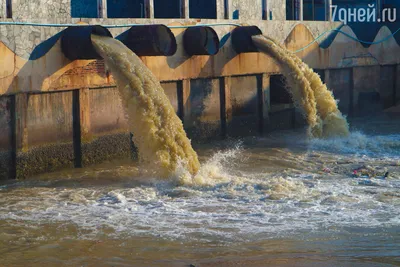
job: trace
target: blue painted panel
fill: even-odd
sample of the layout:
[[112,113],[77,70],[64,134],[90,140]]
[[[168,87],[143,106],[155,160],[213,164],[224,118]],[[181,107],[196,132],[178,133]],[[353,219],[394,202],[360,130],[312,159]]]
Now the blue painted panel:
[[108,18],[145,18],[146,16],[144,1],[145,0],[107,0],[107,14]]
[[71,16],[75,18],[97,18],[98,16],[98,0],[71,0]]
[[189,12],[190,18],[203,18],[216,19],[217,17],[217,11],[216,0],[189,0]]
[[155,18],[180,18],[181,16],[181,11],[180,0],[167,0],[169,1],[163,0],[154,0],[154,14]]

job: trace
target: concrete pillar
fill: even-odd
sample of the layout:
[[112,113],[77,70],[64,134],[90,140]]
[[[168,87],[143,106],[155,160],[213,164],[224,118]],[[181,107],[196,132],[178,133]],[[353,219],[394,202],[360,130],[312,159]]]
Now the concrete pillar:
[[262,74],[262,93],[263,107],[262,114],[263,112],[264,126],[264,131],[265,133],[265,129],[269,127],[270,123],[269,115],[270,109],[270,75],[268,74]]
[[223,77],[221,78],[220,79],[220,99],[221,117],[220,115],[221,121],[221,133],[224,138],[227,134],[227,127],[228,123],[232,120],[232,113],[231,92],[231,84],[232,80],[231,77]]
[[303,21],[303,12],[304,14],[303,10],[304,12],[303,8],[304,10],[303,0],[299,0],[299,21]]
[[100,14],[102,18],[107,18],[107,0],[98,0],[102,2],[101,3],[102,14]]
[[154,0],[147,0],[146,5],[147,17],[153,19],[154,17]]
[[89,137],[91,128],[90,115],[90,100],[89,96],[90,92],[89,88],[84,88],[79,90],[79,102],[80,122],[81,134],[81,138],[83,141],[87,139]]
[[217,5],[217,10],[216,15],[217,15],[216,19],[224,19],[225,17],[225,11],[224,13],[225,5],[225,0],[217,0],[216,7]]
[[226,5],[227,3],[226,11],[227,9],[227,13],[225,19],[229,19],[232,20],[233,18],[233,5],[232,1],[234,0],[226,0],[225,3]]
[[28,149],[28,138],[27,121],[28,99],[28,94],[24,93],[20,94],[15,95],[15,130],[14,128],[15,134],[15,147],[17,151],[25,151],[25,153]]
[[183,5],[183,11],[184,9],[183,15],[182,17],[187,19],[187,18],[191,17],[189,15],[189,0],[180,0],[183,2],[181,2]]
[[191,88],[189,79],[182,81],[182,93],[183,113],[183,124],[186,125],[190,125],[191,121],[191,111],[190,94]]
[[331,11],[332,0],[325,0],[325,13],[326,11],[325,20],[327,21],[331,21],[332,19],[332,9]]

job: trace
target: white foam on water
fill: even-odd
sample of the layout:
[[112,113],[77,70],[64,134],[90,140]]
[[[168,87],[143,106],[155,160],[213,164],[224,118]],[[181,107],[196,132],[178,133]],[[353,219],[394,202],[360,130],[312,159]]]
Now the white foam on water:
[[392,157],[400,156],[400,135],[395,134],[389,135],[381,135],[369,136],[361,132],[357,131],[358,132],[353,132],[347,137],[342,137],[326,139],[314,139],[310,140],[311,149],[322,149],[338,153],[355,154],[359,155],[378,156],[384,156],[386,155]]
[[[394,176],[385,180],[371,178],[372,184],[363,184],[364,178],[352,178],[350,169],[343,168],[341,173],[321,173],[314,164],[311,171],[289,169],[271,173],[259,169],[251,173],[242,171],[237,165],[250,152],[240,149],[234,149],[223,152],[218,152],[205,163],[198,177],[180,184],[178,180],[171,182],[157,180],[152,184],[114,187],[110,186],[82,188],[42,187],[23,187],[1,191],[0,204],[0,220],[12,220],[33,226],[52,222],[74,224],[86,230],[81,238],[92,238],[99,234],[105,234],[122,238],[141,235],[146,236],[151,235],[167,239],[233,242],[291,236],[312,231],[323,231],[330,228],[351,227],[387,227],[400,225],[400,177]],[[331,154],[318,153],[317,148],[325,145],[332,149],[336,147],[336,143],[325,140],[325,143],[311,144],[309,152],[297,154],[281,149],[276,156],[305,166],[315,159],[334,167],[337,161],[332,161]],[[362,162],[367,161],[371,164],[389,165],[396,162],[396,158],[382,160],[363,156]],[[358,158],[351,155],[335,154],[335,158],[339,158],[357,163]],[[102,229],[110,229],[104,233]]]

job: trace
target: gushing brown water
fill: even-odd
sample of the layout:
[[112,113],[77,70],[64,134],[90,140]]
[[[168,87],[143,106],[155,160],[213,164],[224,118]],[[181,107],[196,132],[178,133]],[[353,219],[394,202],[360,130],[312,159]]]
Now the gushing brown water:
[[349,130],[348,123],[339,110],[336,102],[332,94],[314,71],[298,57],[288,51],[271,38],[260,35],[252,37],[255,45],[262,51],[274,57],[282,67],[284,74],[291,89],[291,94],[296,105],[300,107],[307,119],[310,129],[310,135],[313,137],[322,137],[345,136],[349,135]]
[[94,46],[97,51],[104,59],[107,65],[110,69],[115,79],[125,108],[129,117],[129,125],[130,129],[133,133],[133,140],[138,149],[140,159],[146,163],[150,163],[156,174],[165,177],[172,175],[176,170],[178,166],[182,166],[186,169],[193,175],[199,170],[200,164],[196,153],[193,149],[190,142],[185,132],[181,121],[177,116],[158,80],[142,62],[140,58],[119,41],[112,38],[92,35],[92,41]]

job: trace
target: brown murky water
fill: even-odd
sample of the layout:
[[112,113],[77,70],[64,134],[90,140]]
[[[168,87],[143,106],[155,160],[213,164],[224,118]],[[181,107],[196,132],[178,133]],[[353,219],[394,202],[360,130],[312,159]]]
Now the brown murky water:
[[39,176],[27,181],[9,181],[0,183],[0,266],[188,266],[192,264],[196,266],[400,266],[400,121],[392,118],[378,117],[365,124],[363,119],[351,122],[353,129],[349,138],[308,141],[305,129],[275,133],[261,138],[247,138],[193,146],[210,174],[199,183],[179,185],[172,181],[151,177],[131,162],[112,162],[89,168],[69,170]]

